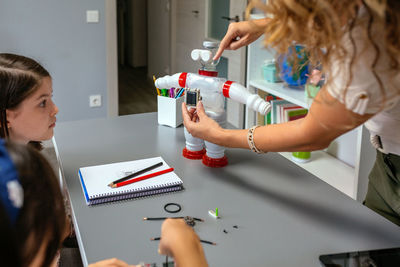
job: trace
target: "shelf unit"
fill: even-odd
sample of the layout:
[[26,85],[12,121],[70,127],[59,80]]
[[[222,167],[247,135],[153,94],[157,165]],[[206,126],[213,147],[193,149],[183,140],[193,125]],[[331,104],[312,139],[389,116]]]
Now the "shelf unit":
[[[315,151],[311,153],[311,161],[307,163],[299,163],[295,162],[296,164],[347,195],[360,201],[364,198],[367,186],[367,174],[372,166],[375,152],[368,142],[368,134],[364,127],[360,126],[333,141],[329,147],[322,151]],[[269,60],[274,58],[274,51],[263,48],[263,41],[261,38],[248,46],[247,61],[247,89],[253,93],[265,92],[279,97],[297,105],[307,108],[311,107],[312,99],[306,98],[304,90],[294,89],[286,87],[283,83],[269,83],[263,79],[262,70],[262,66],[265,60]],[[257,115],[253,110],[246,109],[245,123],[247,128],[251,127],[257,123]],[[368,159],[362,159],[369,164],[361,164],[361,156],[364,153],[369,153]],[[279,153],[289,160],[291,160],[291,152],[283,152]]]
[[265,92],[269,93],[284,99],[290,102],[300,106],[308,109],[313,101],[309,98],[306,98],[303,90],[294,89],[286,87],[283,83],[270,83],[264,80],[252,80],[248,82],[250,86],[256,88],[260,89]]

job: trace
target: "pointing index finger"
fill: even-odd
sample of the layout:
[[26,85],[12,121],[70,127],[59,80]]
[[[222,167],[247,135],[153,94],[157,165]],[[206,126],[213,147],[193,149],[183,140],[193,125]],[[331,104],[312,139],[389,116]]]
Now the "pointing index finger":
[[222,54],[225,49],[227,48],[234,38],[233,38],[234,36],[228,31],[220,43],[219,47],[214,57],[213,56],[213,60],[217,60]]

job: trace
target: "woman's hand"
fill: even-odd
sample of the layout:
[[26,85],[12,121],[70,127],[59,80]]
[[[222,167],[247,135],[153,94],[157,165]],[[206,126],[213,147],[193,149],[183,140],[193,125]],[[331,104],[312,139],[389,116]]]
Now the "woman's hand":
[[267,23],[269,19],[260,19],[258,20],[245,21],[233,23],[232,22],[229,26],[226,34],[220,43],[219,48],[214,57],[213,60],[217,60],[222,54],[225,49],[231,50],[235,50],[239,48],[247,45],[251,43],[260,37],[264,32],[264,28]]
[[97,262],[89,265],[89,267],[134,267],[137,265],[130,265],[125,262],[121,260],[119,260],[115,258],[110,258],[112,259],[108,259]]
[[159,253],[164,255],[168,255],[173,257],[177,266],[188,266],[199,267],[208,266],[205,258],[203,250],[198,237],[192,228],[187,225],[183,220],[179,219],[166,219],[162,225],[161,232],[161,238],[159,246]]
[[184,124],[187,130],[192,136],[197,138],[204,139],[211,142],[216,143],[216,139],[221,136],[223,130],[218,123],[213,120],[206,115],[203,105],[200,100],[197,105],[196,109],[191,109],[189,112],[185,103],[182,103],[182,111]]

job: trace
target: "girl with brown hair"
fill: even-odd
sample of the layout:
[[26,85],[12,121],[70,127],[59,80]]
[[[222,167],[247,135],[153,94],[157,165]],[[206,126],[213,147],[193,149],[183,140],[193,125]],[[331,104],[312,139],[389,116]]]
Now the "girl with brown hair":
[[259,1],[251,1],[248,11],[254,7],[264,11],[267,15],[265,19],[235,23],[231,24],[214,59],[220,57],[224,49],[235,49],[247,45],[257,39],[264,33],[266,46],[275,48],[278,54],[286,53],[293,44],[302,44],[308,56],[311,66],[319,67],[326,76],[326,83],[316,96],[306,117],[291,122],[251,128],[246,130],[231,130],[223,129],[215,122],[207,117],[201,104],[194,110],[188,112],[184,103],[182,109],[186,129],[194,136],[224,146],[250,149],[257,152],[300,151],[310,151],[324,149],[336,138],[363,123],[370,131],[372,144],[377,150],[376,162],[369,176],[369,189],[364,204],[396,224],[400,225],[400,44],[400,2],[396,0],[363,0],[353,1],[331,0],[269,0],[266,4]]
[[0,53],[0,138],[10,139],[19,143],[30,144],[39,149],[42,148],[41,141],[47,140],[52,138],[56,120],[56,116],[58,109],[52,100],[53,89],[50,74],[38,63],[32,59],[25,57],[13,54]]
[[[0,140],[0,202],[5,211],[2,215],[1,221],[6,222],[10,225],[9,230],[1,229],[1,236],[12,235],[17,253],[20,266],[52,266],[56,261],[56,254],[63,240],[67,234],[67,220],[65,212],[63,200],[58,182],[50,165],[38,151],[24,145],[19,145],[8,143],[5,144],[4,140]],[[8,258],[16,255],[8,255],[5,259],[9,261],[17,260]]]

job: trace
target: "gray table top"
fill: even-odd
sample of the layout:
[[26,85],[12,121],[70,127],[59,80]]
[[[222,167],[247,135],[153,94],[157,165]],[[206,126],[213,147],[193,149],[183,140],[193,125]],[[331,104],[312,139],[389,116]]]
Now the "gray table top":
[[[85,264],[112,257],[116,257],[133,264],[141,262],[161,264],[165,258],[157,254],[158,242],[149,239],[160,235],[161,221],[142,221],[143,217],[169,216],[162,208],[168,201],[182,204],[182,211],[176,215],[204,218],[206,222],[197,222],[195,229],[201,239],[217,242],[217,246],[203,245],[210,266],[320,266],[318,255],[350,251],[374,249],[400,246],[400,232],[398,227],[322,181],[276,153],[258,155],[247,150],[227,149],[226,154],[229,160],[228,167],[216,169],[206,167],[199,161],[186,159],[181,156],[185,141],[182,127],[176,129],[158,125],[155,113],[61,123],[57,125],[55,132],[56,147],[60,163],[70,197],[77,236],[83,260]],[[90,207],[86,205],[77,172],[80,167],[147,158],[161,155],[184,182],[185,190],[176,193]],[[208,210],[218,207],[222,219],[216,220],[208,216]]]

